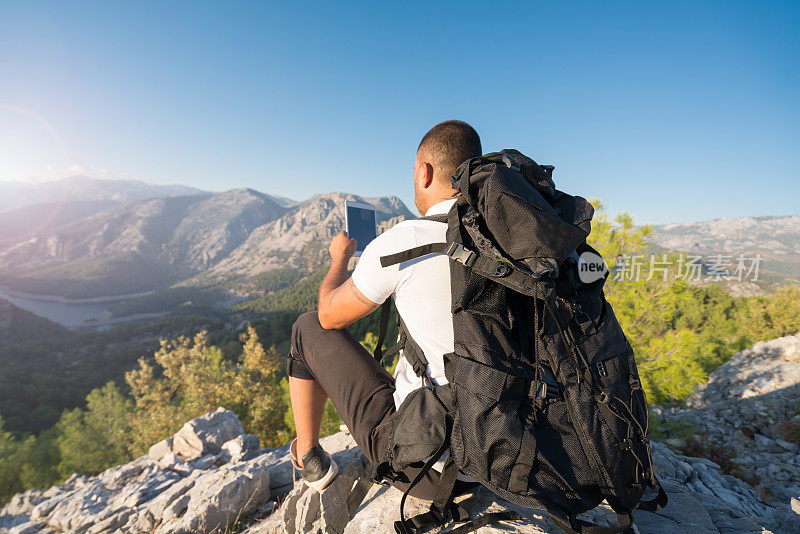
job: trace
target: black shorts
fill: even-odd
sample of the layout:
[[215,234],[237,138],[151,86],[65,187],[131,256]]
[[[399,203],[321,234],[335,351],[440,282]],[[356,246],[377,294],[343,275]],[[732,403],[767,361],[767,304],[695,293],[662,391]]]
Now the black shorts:
[[[361,450],[370,461],[380,461],[386,449],[391,429],[392,417],[396,411],[393,396],[395,390],[394,379],[346,330],[325,330],[320,326],[317,311],[303,313],[293,325],[290,351],[287,361],[287,374],[294,378],[316,380],[328,395]],[[416,497],[429,500],[433,499],[440,474],[432,468],[410,494]],[[475,485],[458,481],[456,487],[457,494],[465,491]],[[419,468],[407,468],[405,472],[409,480],[414,480]],[[395,486],[404,491],[408,484],[397,482]]]

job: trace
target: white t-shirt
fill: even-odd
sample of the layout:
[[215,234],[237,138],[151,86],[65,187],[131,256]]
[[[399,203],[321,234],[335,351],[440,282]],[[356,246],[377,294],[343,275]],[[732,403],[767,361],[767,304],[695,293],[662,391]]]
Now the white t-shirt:
[[[393,295],[398,310],[410,335],[423,351],[429,363],[426,374],[436,386],[447,383],[444,373],[443,355],[454,351],[449,259],[444,254],[432,254],[384,268],[380,264],[380,257],[409,249],[424,244],[445,241],[447,225],[437,221],[417,220],[409,220],[399,223],[375,238],[364,250],[352,275],[353,282],[363,295],[379,305]],[[401,356],[396,367],[394,400],[397,408],[410,392],[424,385],[421,378],[417,377],[408,361]],[[456,199],[447,199],[429,208],[425,215],[447,214]]]
[[[444,373],[443,355],[454,351],[449,258],[443,254],[432,254],[384,268],[380,264],[380,257],[409,249],[420,245],[445,241],[447,225],[440,222],[415,219],[401,222],[375,238],[364,250],[352,275],[353,282],[363,295],[379,305],[393,294],[396,306],[410,335],[423,351],[429,364],[426,375],[435,386],[448,383]],[[398,408],[408,394],[425,385],[401,353],[395,372],[395,385],[394,402]],[[427,210],[426,216],[448,213],[456,199],[449,199],[438,203]],[[448,449],[433,466],[434,470],[441,471],[450,451]],[[472,478],[459,473],[456,479],[468,482],[476,482]]]

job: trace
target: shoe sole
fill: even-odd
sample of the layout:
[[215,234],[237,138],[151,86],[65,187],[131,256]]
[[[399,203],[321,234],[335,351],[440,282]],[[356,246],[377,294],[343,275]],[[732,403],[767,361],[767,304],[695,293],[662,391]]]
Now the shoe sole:
[[326,474],[320,479],[316,481],[310,482],[303,479],[304,483],[309,487],[317,491],[322,491],[334,480],[338,473],[338,467],[331,457],[329,469]]

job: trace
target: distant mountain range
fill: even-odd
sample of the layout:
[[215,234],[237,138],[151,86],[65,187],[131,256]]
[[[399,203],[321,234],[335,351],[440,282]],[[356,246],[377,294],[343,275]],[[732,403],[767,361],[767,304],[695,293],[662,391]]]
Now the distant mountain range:
[[761,268],[794,278],[800,278],[800,216],[779,216],[724,218],[701,222],[660,225],[653,227],[653,242],[660,247],[702,256],[704,260],[717,255],[737,257],[742,254],[746,257],[755,257],[757,253],[762,257]]
[[60,180],[32,183],[8,181],[0,181],[0,213],[27,206],[50,203],[59,203],[77,201],[110,201],[118,203],[126,203],[156,197],[199,194],[204,191],[193,187],[181,185],[154,185],[136,180],[112,180],[92,178],[84,176],[73,176]]
[[[344,200],[366,201],[377,206],[379,222],[384,228],[413,215],[397,197],[363,198],[347,193],[325,193],[300,202],[247,189],[211,193],[184,186],[154,186],[135,181],[103,180],[78,177],[36,185],[0,182],[0,286],[21,293],[77,298],[134,294],[175,286],[222,287],[247,294],[254,285],[247,282],[281,268],[280,277],[287,278],[288,269],[305,276],[327,260],[327,246],[332,236],[344,228]],[[763,257],[760,268],[782,277],[800,278],[800,216],[725,218],[703,222],[654,226],[652,244],[657,248],[702,255],[705,261],[715,255]]]
[[[278,268],[293,268],[306,274],[324,262],[329,239],[344,228],[344,200],[368,201],[377,207],[379,224],[413,216],[397,197],[364,198],[342,193],[318,195],[302,202],[271,196],[249,189],[239,189],[218,193],[203,192],[189,195],[164,196],[167,190],[140,187],[141,182],[91,181],[95,187],[72,191],[67,201],[24,206],[0,215],[0,285],[14,291],[30,294],[77,298],[132,294],[163,288],[176,283],[209,286],[221,281],[234,288],[236,279],[244,279]],[[121,199],[160,192],[162,196],[127,202]],[[114,186],[120,186],[120,194],[112,194]],[[181,189],[168,189],[174,194]]]
[[120,205],[120,202],[112,200],[84,200],[79,201],[51,202],[24,206],[8,211],[0,213],[0,246],[25,240],[52,229],[84,218]]

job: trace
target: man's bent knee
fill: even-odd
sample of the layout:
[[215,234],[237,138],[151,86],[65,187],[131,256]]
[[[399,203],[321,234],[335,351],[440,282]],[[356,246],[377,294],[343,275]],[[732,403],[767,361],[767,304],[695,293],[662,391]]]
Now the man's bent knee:
[[292,352],[296,352],[295,357],[299,357],[298,354],[303,352],[303,348],[313,341],[323,330],[319,322],[317,312],[311,311],[302,314],[297,318],[292,327],[291,340],[291,346]]
[[292,326],[291,345],[286,364],[286,375],[301,379],[314,379],[304,360],[307,355],[304,346],[304,338],[306,344],[311,339],[315,338],[322,330],[316,310],[301,314]]
[[298,330],[305,332],[312,330],[322,330],[319,320],[317,310],[306,312],[299,316],[293,325],[293,331]]

